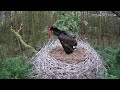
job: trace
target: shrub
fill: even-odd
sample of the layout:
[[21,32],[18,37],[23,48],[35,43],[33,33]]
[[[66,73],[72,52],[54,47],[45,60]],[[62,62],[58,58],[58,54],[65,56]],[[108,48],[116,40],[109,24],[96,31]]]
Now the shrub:
[[103,77],[107,79],[107,78],[111,79],[116,78],[120,78],[120,46],[116,45],[114,48],[110,47],[108,47],[104,49],[100,48],[99,44],[98,46],[94,46],[95,50],[100,54],[103,59],[103,61],[104,59],[107,64],[108,64],[109,68],[108,72],[100,71],[100,73],[97,73],[102,77],[103,79]]
[[30,78],[28,79],[32,78],[29,76],[29,71],[32,66],[33,65],[29,63],[25,60],[26,59],[21,56],[16,56],[18,57],[13,57],[3,61],[0,61],[0,79],[25,79]]

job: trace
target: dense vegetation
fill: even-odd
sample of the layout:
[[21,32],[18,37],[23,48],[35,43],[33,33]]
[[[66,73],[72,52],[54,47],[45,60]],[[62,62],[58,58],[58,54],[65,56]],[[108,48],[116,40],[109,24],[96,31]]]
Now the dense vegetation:
[[108,72],[102,72],[101,77],[106,78],[110,78],[110,79],[114,78],[115,79],[120,78],[120,45],[119,44],[117,45],[113,48],[111,47],[107,47],[103,49],[103,47],[102,49],[100,45],[95,46],[93,45],[95,49],[101,56],[102,59],[103,57],[103,61],[104,59],[107,64],[107,66],[106,66],[108,70]]
[[105,11],[101,13],[100,11],[81,11],[83,12],[77,11],[0,11],[0,78],[5,78],[9,79],[9,78],[13,79],[30,78],[28,71],[29,71],[32,66],[32,65],[28,63],[25,57],[29,58],[30,57],[34,54],[31,50],[24,47],[14,33],[10,30],[11,26],[16,31],[20,29],[19,33],[24,41],[26,42],[26,44],[30,45],[37,50],[38,50],[48,41],[47,32],[48,28],[52,25],[54,25],[61,29],[66,31],[78,37],[82,38],[82,39],[86,37],[91,44],[95,49],[107,63],[108,65],[108,72],[100,72],[101,77],[106,78],[120,78],[120,29],[120,23],[119,18],[109,11]]
[[31,78],[29,74],[29,70],[31,69],[32,65],[33,64],[28,63],[24,57],[20,56],[15,56],[17,57],[10,58],[6,60],[2,61],[0,61],[0,79],[30,79]]

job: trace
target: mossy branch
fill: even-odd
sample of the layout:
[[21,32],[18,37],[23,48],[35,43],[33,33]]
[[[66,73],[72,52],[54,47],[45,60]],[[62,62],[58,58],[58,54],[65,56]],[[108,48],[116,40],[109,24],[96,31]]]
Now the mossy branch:
[[25,46],[25,48],[31,49],[32,52],[36,53],[37,51],[31,46],[25,43],[19,33],[20,29],[16,32],[14,29],[13,30],[11,25],[11,30],[16,36],[19,40],[20,40],[21,44]]

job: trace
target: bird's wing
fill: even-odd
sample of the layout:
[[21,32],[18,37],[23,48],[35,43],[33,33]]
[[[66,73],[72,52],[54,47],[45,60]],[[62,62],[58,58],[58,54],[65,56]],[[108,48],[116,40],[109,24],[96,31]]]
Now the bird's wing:
[[77,46],[77,43],[75,39],[71,36],[66,35],[62,34],[58,36],[58,39],[69,45],[76,46]]

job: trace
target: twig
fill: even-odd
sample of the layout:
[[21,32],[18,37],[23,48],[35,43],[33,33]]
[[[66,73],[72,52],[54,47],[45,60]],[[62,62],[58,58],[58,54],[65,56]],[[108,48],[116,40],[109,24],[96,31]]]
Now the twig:
[[19,30],[17,32],[19,33],[22,28],[22,24],[21,22]]

